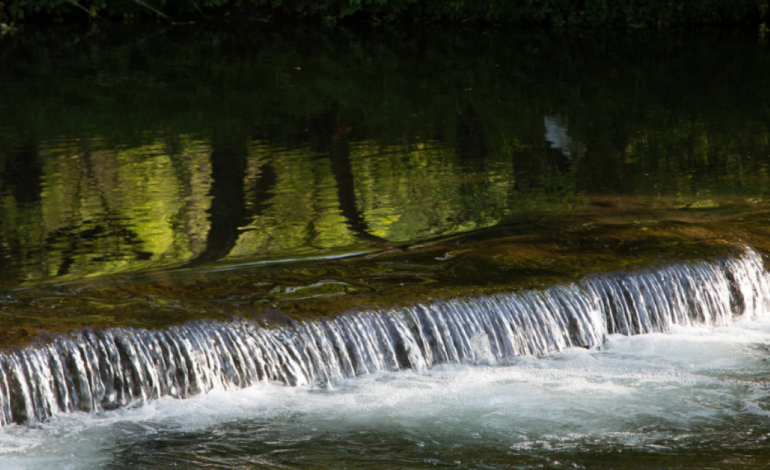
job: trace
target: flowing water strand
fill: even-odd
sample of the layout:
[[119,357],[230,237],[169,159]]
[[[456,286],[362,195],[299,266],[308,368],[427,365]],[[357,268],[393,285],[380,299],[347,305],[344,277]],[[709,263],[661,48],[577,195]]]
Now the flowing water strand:
[[542,356],[573,347],[591,348],[601,345],[607,334],[632,335],[666,331],[673,325],[724,326],[738,317],[758,318],[770,308],[770,279],[759,254],[748,248],[742,256],[705,262],[682,263],[628,273],[593,275],[577,283],[533,290],[435,302],[382,311],[369,311],[268,329],[246,319],[228,322],[198,321],[157,331],[122,328],[82,332],[59,337],[48,344],[0,353],[0,425],[40,421],[60,413],[100,411],[141,404],[164,396],[183,398],[211,391],[242,388],[262,382],[279,382],[290,386],[328,385],[353,376],[404,369],[423,370],[439,363],[504,363],[522,355]]

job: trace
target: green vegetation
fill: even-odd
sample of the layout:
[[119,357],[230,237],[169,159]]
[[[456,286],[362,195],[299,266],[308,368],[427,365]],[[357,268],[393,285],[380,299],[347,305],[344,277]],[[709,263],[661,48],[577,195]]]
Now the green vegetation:
[[0,3],[0,22],[11,24],[37,17],[67,18],[114,19],[159,18],[166,21],[192,17],[199,19],[214,17],[238,16],[263,20],[276,17],[295,19],[303,18],[331,22],[352,18],[377,22],[409,21],[437,21],[457,23],[480,22],[496,24],[505,23],[532,23],[562,26],[567,25],[627,25],[636,27],[687,24],[709,24],[744,21],[758,21],[768,10],[767,0],[631,0],[620,2],[609,2],[605,0],[455,0],[252,0],[244,1],[210,0],[5,0]]

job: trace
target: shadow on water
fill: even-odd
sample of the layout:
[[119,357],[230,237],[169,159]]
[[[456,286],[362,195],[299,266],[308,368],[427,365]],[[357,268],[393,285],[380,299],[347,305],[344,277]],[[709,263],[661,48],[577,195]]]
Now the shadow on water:
[[240,234],[239,229],[246,221],[245,192],[244,181],[248,151],[244,141],[237,144],[214,145],[211,157],[211,177],[212,181],[209,192],[211,199],[211,205],[208,211],[210,226],[207,234],[205,250],[196,257],[194,262],[204,262],[213,261],[226,257],[235,245]]

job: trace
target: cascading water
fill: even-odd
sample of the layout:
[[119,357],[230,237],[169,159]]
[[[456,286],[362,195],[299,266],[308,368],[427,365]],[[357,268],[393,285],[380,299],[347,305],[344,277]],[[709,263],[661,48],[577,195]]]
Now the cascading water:
[[59,338],[50,343],[0,354],[0,424],[39,421],[63,412],[107,410],[141,403],[164,396],[187,397],[218,389],[242,388],[261,382],[281,382],[288,385],[329,384],[346,377],[407,368],[421,370],[443,362],[500,363],[522,355],[545,355],[571,347],[593,348],[602,344],[606,334],[618,333],[628,335],[665,331],[672,325],[704,324],[708,326],[724,326],[738,316],[761,317],[770,306],[770,278],[759,255],[749,248],[741,257],[705,262],[676,264],[637,272],[596,275],[573,284],[485,297],[442,301],[395,310],[363,312],[276,328],[264,328],[248,320],[226,322],[195,322],[158,331],[119,329],[87,331]]

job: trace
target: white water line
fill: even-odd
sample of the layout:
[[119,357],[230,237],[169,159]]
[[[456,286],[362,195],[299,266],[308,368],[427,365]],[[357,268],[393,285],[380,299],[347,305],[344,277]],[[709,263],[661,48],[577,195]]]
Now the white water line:
[[139,404],[165,396],[184,398],[211,391],[241,388],[261,382],[279,382],[288,385],[327,385],[351,376],[404,369],[422,370],[440,363],[504,363],[522,355],[544,356],[571,347],[599,347],[608,333],[640,334],[667,330],[670,326],[699,324],[717,326],[729,324],[735,316],[760,317],[770,308],[770,279],[759,255],[748,247],[742,256],[711,261],[685,262],[635,272],[594,275],[576,283],[535,290],[436,302],[388,310],[363,312],[269,329],[244,319],[230,322],[198,321],[157,331],[121,328],[83,332],[59,337],[49,344],[0,353],[0,425],[44,420],[54,415],[75,411],[98,411]]

